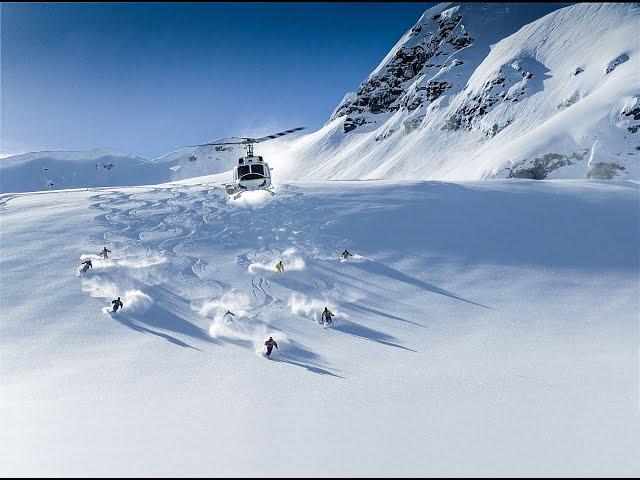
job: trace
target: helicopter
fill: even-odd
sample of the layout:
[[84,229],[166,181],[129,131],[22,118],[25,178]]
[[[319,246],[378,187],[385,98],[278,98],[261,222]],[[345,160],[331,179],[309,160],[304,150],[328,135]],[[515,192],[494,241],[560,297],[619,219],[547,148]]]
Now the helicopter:
[[269,166],[264,160],[262,156],[254,155],[254,144],[286,135],[298,131],[305,129],[307,127],[299,127],[259,138],[245,137],[231,137],[232,141],[213,142],[202,144],[188,146],[195,147],[216,146],[216,150],[223,148],[227,145],[243,145],[246,149],[246,156],[239,158],[238,165],[234,167],[233,174],[233,182],[225,185],[227,194],[232,195],[234,199],[239,198],[241,194],[247,191],[262,190],[268,191],[272,195],[276,195],[271,186],[271,174]]

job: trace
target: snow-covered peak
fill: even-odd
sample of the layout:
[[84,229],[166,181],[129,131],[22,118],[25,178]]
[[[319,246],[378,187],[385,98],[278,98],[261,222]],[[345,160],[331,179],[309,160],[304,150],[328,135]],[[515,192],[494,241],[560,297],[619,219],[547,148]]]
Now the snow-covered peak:
[[448,3],[429,8],[359,87],[358,91],[345,97],[322,130],[297,141],[287,153],[289,175],[293,178],[319,179],[391,178],[398,179],[478,179],[495,177],[554,178],[638,178],[640,150],[638,100],[640,93],[637,26],[640,22],[639,4],[580,4],[563,7],[559,5]]
[[155,160],[149,160],[125,153],[113,148],[101,148],[84,151],[50,151],[34,152],[0,159],[0,192],[18,192],[60,189],[155,184],[230,171],[239,156],[236,151],[217,151],[212,147],[180,149]]
[[546,5],[516,5],[465,3],[443,3],[428,9],[414,26],[405,34],[361,85],[356,94],[345,97],[335,110],[331,119],[345,116],[344,129],[345,133],[366,124],[377,124],[386,120],[389,114],[399,110],[413,111],[426,101],[434,101],[449,90],[456,91],[463,87],[469,76],[489,52],[491,45],[516,31],[522,26],[557,7]]
[[89,150],[67,151],[45,151],[33,152],[7,157],[0,161],[0,166],[5,167],[14,166],[37,159],[48,159],[58,161],[67,161],[71,162],[84,161],[92,161],[107,157],[142,160],[141,158],[134,155],[128,154],[114,148],[104,147]]

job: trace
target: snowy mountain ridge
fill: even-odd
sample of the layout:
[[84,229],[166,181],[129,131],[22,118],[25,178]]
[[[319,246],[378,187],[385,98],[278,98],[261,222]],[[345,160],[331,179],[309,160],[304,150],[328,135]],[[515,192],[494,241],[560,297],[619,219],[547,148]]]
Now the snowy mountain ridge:
[[23,192],[53,189],[61,189],[145,185],[163,183],[230,171],[241,154],[241,150],[227,147],[218,151],[200,147],[180,149],[153,160],[149,160],[125,153],[113,148],[102,148],[85,151],[48,151],[28,153],[0,159],[0,192]]
[[638,178],[640,107],[639,43],[636,29],[640,18],[639,4],[578,4],[548,12],[550,5],[510,4],[444,3],[427,10],[414,27],[409,30],[355,92],[348,93],[334,111],[328,123],[318,131],[295,142],[287,154],[290,178],[321,179],[344,179],[365,178],[472,180],[491,178]]
[[[637,26],[640,22],[640,6],[636,3],[603,4],[583,3],[562,8],[547,4],[442,3],[427,10],[355,91],[347,93],[322,128],[310,134],[261,144],[259,150],[276,170],[278,179],[326,180],[339,179],[448,180],[454,181],[499,178],[553,179],[557,178],[640,179],[640,71]],[[85,152],[37,152],[0,160],[0,192],[12,192],[85,187],[154,184],[231,171],[243,150],[226,147],[183,148],[154,160],[146,160],[108,148]]]

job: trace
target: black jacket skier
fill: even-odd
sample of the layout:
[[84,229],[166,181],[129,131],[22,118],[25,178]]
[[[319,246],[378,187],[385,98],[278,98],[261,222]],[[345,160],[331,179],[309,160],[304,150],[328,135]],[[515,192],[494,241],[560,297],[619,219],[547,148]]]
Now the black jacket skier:
[[271,353],[274,346],[278,349],[277,343],[272,339],[274,338],[270,337],[269,338],[264,344],[267,348],[266,356],[270,356]]
[[83,273],[87,271],[90,268],[92,268],[92,264],[91,260],[87,260],[82,262],[82,266],[83,264],[84,266],[82,270]]
[[342,259],[346,259],[351,256],[353,255],[345,249],[343,253],[341,255]]
[[123,308],[123,304],[120,299],[120,297],[116,298],[118,299],[112,301],[111,303],[113,304],[113,312],[117,312],[118,308]]
[[332,316],[336,316],[326,307],[322,313],[321,318],[322,323],[331,324],[332,320]]

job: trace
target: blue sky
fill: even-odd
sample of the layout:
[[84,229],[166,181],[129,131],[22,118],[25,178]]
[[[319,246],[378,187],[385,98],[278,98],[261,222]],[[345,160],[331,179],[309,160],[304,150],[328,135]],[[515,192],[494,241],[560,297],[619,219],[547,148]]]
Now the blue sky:
[[1,26],[1,151],[8,153],[48,149],[75,150],[109,146],[150,159],[179,147],[229,135],[261,134],[298,126],[321,127],[346,92],[354,90],[431,3],[241,3],[17,4],[3,3],[0,8]]

